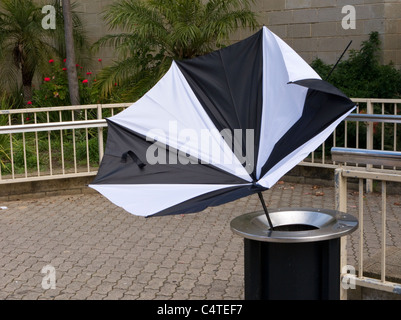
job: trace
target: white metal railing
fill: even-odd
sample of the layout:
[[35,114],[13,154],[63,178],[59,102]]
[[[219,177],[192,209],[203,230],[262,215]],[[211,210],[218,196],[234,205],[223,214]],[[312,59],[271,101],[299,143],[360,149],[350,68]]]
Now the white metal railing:
[[[347,212],[347,178],[357,178],[359,182],[358,206],[359,234],[359,253],[357,258],[358,268],[358,275],[346,273],[342,273],[342,278],[345,283],[352,281],[357,285],[393,293],[401,294],[401,283],[397,283],[386,280],[386,248],[387,226],[387,205],[386,201],[387,189],[387,182],[401,182],[401,172],[393,169],[401,166],[401,152],[374,150],[367,150],[343,148],[332,148],[332,154],[333,160],[343,164],[351,161],[353,162],[358,161],[359,164],[374,165],[381,165],[380,169],[368,167],[364,168],[341,166],[335,170],[336,209],[343,212]],[[363,198],[364,194],[363,185],[365,179],[381,181],[381,221],[380,240],[381,246],[380,251],[381,255],[380,264],[380,279],[364,276],[364,259],[363,255],[364,251],[364,207]],[[342,238],[342,254],[341,271],[346,264],[346,238]],[[343,289],[343,298],[346,298],[346,293]],[[390,169],[382,169],[385,165]]]
[[104,117],[111,116],[132,104],[130,103],[119,104],[70,106],[66,107],[36,108],[0,110],[0,184],[19,182],[83,176],[96,174],[99,162],[103,156],[104,146],[104,139],[103,128],[107,126]]
[[[0,184],[14,182],[78,176],[87,174],[92,175],[96,174],[99,162],[103,155],[104,143],[103,130],[106,125],[103,119],[127,107],[133,103],[96,105],[0,110]],[[355,112],[351,114],[319,148],[300,164],[304,166],[324,167],[334,169],[338,166],[332,160],[329,153],[331,148],[337,146],[370,149],[401,151],[401,143],[397,141],[401,138],[400,115],[398,111],[401,100],[389,99],[352,99],[357,105]],[[371,191],[371,181],[366,184],[367,191]],[[392,137],[391,143],[388,143],[388,136]]]
[[[376,99],[354,98],[353,100],[356,104],[357,108],[334,132],[316,151],[311,153],[309,157],[302,162],[300,165],[318,167],[323,167],[335,169],[337,165],[332,160],[329,153],[332,147],[346,147],[369,149],[384,150],[401,151],[401,145],[400,141],[401,133],[401,126],[399,126],[401,115],[401,99]],[[345,133],[342,139],[339,139],[339,131]],[[371,191],[371,184],[367,183],[367,191]],[[388,138],[390,135],[392,138],[391,143]]]

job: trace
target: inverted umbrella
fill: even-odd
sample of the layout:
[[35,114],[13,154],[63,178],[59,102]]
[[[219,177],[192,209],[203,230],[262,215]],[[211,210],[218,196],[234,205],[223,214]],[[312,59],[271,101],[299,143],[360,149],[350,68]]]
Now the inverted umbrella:
[[136,215],[153,216],[199,212],[207,207],[219,205],[258,192],[266,211],[261,192],[270,188],[286,173],[313,151],[333,132],[335,128],[354,109],[354,103],[338,89],[322,79],[300,56],[275,34],[263,27],[260,31],[244,40],[222,49],[203,56],[183,61],[174,61],[165,76],[148,92],[129,108],[108,119],[108,135],[105,152],[97,175],[90,186],[102,194],[115,204]]

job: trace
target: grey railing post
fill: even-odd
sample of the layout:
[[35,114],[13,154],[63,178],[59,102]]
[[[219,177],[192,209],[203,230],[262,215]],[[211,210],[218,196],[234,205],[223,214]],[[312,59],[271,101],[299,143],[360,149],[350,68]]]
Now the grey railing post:
[[[334,177],[335,185],[335,210],[343,212],[347,212],[347,178],[342,175],[343,169],[342,167],[335,169]],[[340,261],[340,268],[339,272],[342,273],[343,267],[347,265],[347,250],[346,252],[347,238],[343,236],[340,240],[340,248],[341,252]],[[342,285],[340,288],[340,300],[347,300],[347,290],[342,288]]]
[[[374,129],[373,126],[373,122],[369,121],[367,124],[367,129],[366,133],[367,137],[366,138],[367,144],[366,149],[373,150],[373,133]],[[373,180],[371,179],[366,179],[366,184],[365,189],[366,187],[366,192],[368,193],[372,192],[373,188]],[[373,114],[374,112],[372,103],[370,99],[368,100],[367,101],[367,114]],[[372,164],[367,164],[366,167],[368,171],[372,168]]]
[[[104,154],[104,150],[103,133],[103,127],[98,127],[98,145],[99,159],[99,163],[101,162]],[[98,120],[102,120],[102,106],[103,105],[99,104],[97,106],[97,118]]]

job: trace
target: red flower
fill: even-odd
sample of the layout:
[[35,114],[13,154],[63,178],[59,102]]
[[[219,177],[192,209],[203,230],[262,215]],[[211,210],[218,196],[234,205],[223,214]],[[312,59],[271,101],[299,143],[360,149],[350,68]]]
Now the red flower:
[[102,59],[100,58],[97,60],[100,62],[102,62]]
[[92,72],[88,72],[85,74],[90,75],[92,74]]
[[65,63],[67,59],[66,58],[62,61]]
[[28,105],[32,105],[32,101],[28,101],[27,103]]
[[83,84],[88,83],[88,80],[87,79],[83,80],[82,83],[85,83]]
[[53,58],[52,60],[51,58],[49,61],[50,64],[54,62]]
[[44,79],[45,82],[49,82],[51,79],[47,77],[45,78]]
[[28,121],[31,119],[28,117],[27,116],[25,120]]
[[65,67],[61,70],[66,71],[67,71],[67,67],[66,69]]
[[76,64],[76,67],[79,67],[79,64]]

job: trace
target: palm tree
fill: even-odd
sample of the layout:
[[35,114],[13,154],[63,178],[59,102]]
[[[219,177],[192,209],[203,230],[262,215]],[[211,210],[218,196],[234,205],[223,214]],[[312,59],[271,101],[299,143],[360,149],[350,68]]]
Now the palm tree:
[[16,80],[17,73],[21,76],[24,99],[30,99],[31,95],[32,82],[36,68],[51,56],[52,47],[45,41],[45,30],[42,28],[40,12],[37,7],[32,1],[10,0],[2,0],[0,11],[0,41],[1,75],[0,80]]
[[[22,84],[24,100],[25,102],[31,99],[32,95],[32,85],[35,74],[39,73],[44,74],[49,67],[48,59],[55,58],[61,59],[65,56],[64,31],[62,13],[58,0],[52,0],[56,11],[56,18],[57,24],[55,30],[47,30],[42,27],[42,20],[44,16],[41,11],[43,6],[38,4],[33,0],[0,0],[0,84],[4,86],[10,85],[18,82]],[[85,46],[85,38],[82,31],[82,25],[76,15],[74,19],[77,37],[78,49]]]
[[97,78],[97,85],[101,90],[101,95],[108,95],[116,84],[125,85],[128,89],[130,99],[137,99],[155,84],[164,74],[168,69],[172,60],[178,60],[196,57],[221,47],[227,42],[230,34],[239,28],[247,26],[255,28],[257,24],[255,15],[250,8],[250,3],[254,0],[174,0],[123,0],[109,7],[104,17],[107,23],[112,30],[118,29],[124,31],[117,34],[106,35],[95,43],[94,48],[97,49],[102,46],[114,46],[122,59],[103,69]]

